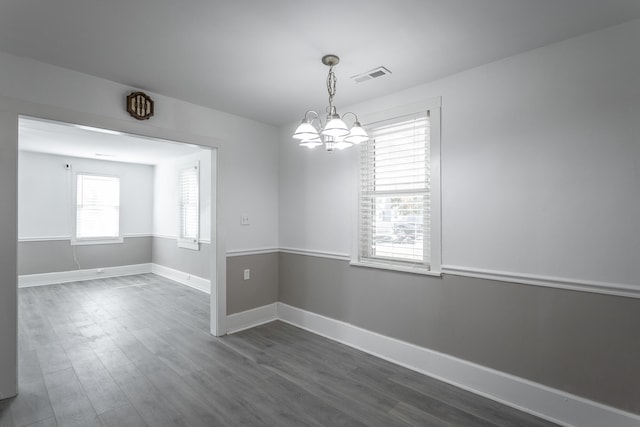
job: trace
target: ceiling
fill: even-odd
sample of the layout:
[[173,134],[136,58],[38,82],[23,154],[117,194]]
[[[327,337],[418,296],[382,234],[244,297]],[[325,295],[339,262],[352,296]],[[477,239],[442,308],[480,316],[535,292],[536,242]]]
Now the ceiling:
[[[336,105],[348,105],[401,90],[527,50],[640,17],[640,0],[326,0],[322,2],[303,0],[121,0],[99,1],[75,0],[3,0],[0,4],[0,50],[93,75],[136,88],[169,96],[275,125],[296,122],[307,109],[323,110],[326,105],[326,68],[319,60],[324,54],[334,53],[342,58],[335,70],[338,78]],[[393,74],[358,84],[349,78],[379,66],[387,67]]]
[[37,152],[71,157],[90,158],[100,160],[154,165],[192,154],[204,149],[194,145],[137,136],[114,131],[26,117],[20,117],[19,124],[19,150]]

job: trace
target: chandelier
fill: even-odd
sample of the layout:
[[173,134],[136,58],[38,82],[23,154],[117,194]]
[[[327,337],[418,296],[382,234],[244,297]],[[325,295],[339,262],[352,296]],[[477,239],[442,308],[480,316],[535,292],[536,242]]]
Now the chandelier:
[[[327,114],[324,126],[318,113],[312,110],[306,112],[302,121],[293,134],[293,139],[300,140],[299,145],[311,149],[324,144],[327,151],[341,150],[366,141],[370,138],[359,122],[356,114],[349,112],[345,113],[341,118],[333,104],[333,99],[336,92],[336,83],[337,79],[333,71],[333,67],[339,63],[339,57],[335,55],[326,55],[322,57],[322,63],[329,66],[329,72],[327,78],[327,89],[329,96],[329,105],[326,110]],[[342,119],[351,114],[354,118],[354,122],[350,129]]]

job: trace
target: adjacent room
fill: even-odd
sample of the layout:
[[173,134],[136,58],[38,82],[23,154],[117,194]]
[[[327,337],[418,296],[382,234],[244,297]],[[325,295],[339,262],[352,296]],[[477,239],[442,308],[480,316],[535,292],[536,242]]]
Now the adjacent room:
[[129,274],[157,272],[205,292],[211,292],[210,277],[215,277],[215,259],[211,245],[212,199],[215,195],[215,151],[188,144],[138,137],[104,129],[21,117],[19,125],[18,232],[18,267],[19,285],[23,287]]
[[640,91],[640,2],[633,0],[579,0],[329,1],[319,4],[289,0],[227,2],[191,0],[175,3],[134,0],[127,3],[11,1],[0,4],[0,426],[522,426],[637,427],[640,423]]

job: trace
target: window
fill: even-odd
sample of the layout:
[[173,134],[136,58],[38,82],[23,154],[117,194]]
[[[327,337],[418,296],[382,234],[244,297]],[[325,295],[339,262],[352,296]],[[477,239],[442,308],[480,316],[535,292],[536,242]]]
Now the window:
[[76,180],[75,236],[73,244],[106,243],[113,243],[114,240],[122,242],[120,231],[120,179],[116,177],[79,173]]
[[199,250],[199,164],[197,163],[184,168],[179,171],[179,231],[178,246],[190,249]]
[[367,126],[371,140],[360,147],[359,183],[357,257],[353,264],[423,273],[439,273],[440,266],[439,133],[439,108],[423,112],[400,116],[387,120],[378,121]]

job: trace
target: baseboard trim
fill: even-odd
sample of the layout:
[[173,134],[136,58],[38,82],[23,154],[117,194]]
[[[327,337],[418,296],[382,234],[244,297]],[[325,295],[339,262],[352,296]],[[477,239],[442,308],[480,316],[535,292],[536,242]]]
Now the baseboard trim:
[[227,325],[227,333],[231,334],[255,327],[269,322],[277,320],[277,303],[274,303],[241,312],[232,314],[227,316],[226,327]]
[[363,351],[381,358],[523,411],[564,426],[597,427],[605,426],[634,427],[640,425],[640,416],[611,407],[533,382],[460,359],[357,327],[353,325],[304,310],[282,303],[277,303],[277,316],[279,320]]
[[105,278],[150,273],[152,270],[151,263],[144,263],[142,264],[86,269],[58,272],[24,275],[18,276],[18,287],[22,288],[27,287],[47,285]]
[[187,273],[154,263],[151,263],[151,268],[150,272],[166,278],[208,294],[211,292],[211,283],[209,279],[205,279],[195,275]]

